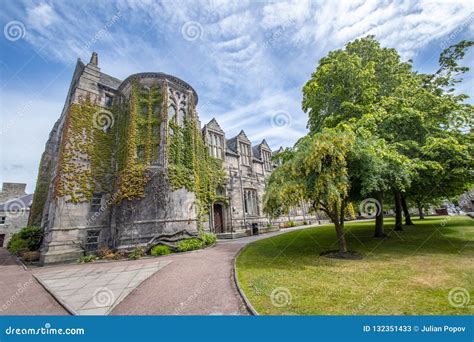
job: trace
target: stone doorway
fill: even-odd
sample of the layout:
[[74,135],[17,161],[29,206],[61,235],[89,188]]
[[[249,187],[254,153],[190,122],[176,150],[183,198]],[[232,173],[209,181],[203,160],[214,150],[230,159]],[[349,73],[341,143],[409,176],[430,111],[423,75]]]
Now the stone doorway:
[[5,234],[0,234],[0,247],[3,247],[4,246]]
[[223,206],[220,204],[214,204],[213,207],[213,211],[214,221],[213,219],[214,230],[216,234],[223,233],[224,231],[223,209]]

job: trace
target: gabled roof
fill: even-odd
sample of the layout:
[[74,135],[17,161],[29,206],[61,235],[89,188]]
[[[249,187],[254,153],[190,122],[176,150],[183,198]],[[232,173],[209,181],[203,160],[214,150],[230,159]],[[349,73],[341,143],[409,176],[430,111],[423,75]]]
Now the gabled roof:
[[224,132],[220,126],[215,118],[212,118],[210,122],[205,125],[206,128],[223,133],[224,135]]
[[243,130],[241,130],[239,134],[234,137],[230,139],[226,140],[227,146],[230,150],[236,153],[237,153],[237,142],[238,140],[242,141],[251,145],[251,141],[248,138]]
[[261,153],[262,149],[267,150],[271,152],[271,149],[265,139],[263,139],[262,142],[257,145],[252,147],[253,154],[256,158],[261,159],[262,159],[262,157]]
[[238,139],[250,144],[251,144],[251,142],[245,133],[244,130],[241,130],[239,134],[236,136]]
[[282,152],[284,150],[282,146],[279,146],[281,147],[277,150],[272,152],[272,155],[276,155],[278,153]]
[[33,198],[33,194],[28,194],[15,199],[12,199],[8,201],[1,204],[0,205],[0,211],[8,211],[13,212],[17,210],[30,208]]

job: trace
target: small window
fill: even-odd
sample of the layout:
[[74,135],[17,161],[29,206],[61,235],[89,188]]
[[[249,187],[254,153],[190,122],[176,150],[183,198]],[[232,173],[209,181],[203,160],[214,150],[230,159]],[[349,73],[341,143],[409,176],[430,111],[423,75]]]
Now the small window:
[[86,242],[85,247],[87,251],[93,251],[97,250],[99,245],[99,241],[100,231],[98,230],[89,230],[88,232],[87,230]]
[[153,114],[158,114],[160,110],[160,106],[157,104],[156,103],[153,107]]
[[246,214],[249,215],[254,216],[258,215],[258,211],[257,194],[256,190],[252,189],[245,189],[244,192],[244,209]]
[[223,139],[222,135],[217,134],[213,133],[209,133],[209,147],[210,155],[216,158],[223,159],[224,155],[223,154]]
[[0,225],[1,225],[5,224],[6,220],[6,216],[2,216],[1,218],[0,216]]
[[262,155],[266,171],[271,171],[272,169],[271,153],[269,151],[263,150],[262,151]]
[[146,117],[148,113],[148,107],[146,104],[142,106],[142,115]]
[[251,158],[250,145],[249,145],[245,143],[240,143],[240,153],[243,166],[244,165],[250,165],[251,163]]
[[112,105],[113,101],[113,97],[111,96],[106,94],[105,97],[105,105],[110,108]]
[[91,212],[96,212],[100,211],[101,207],[102,207],[101,202],[102,198],[102,194],[93,194],[93,196],[91,202]]

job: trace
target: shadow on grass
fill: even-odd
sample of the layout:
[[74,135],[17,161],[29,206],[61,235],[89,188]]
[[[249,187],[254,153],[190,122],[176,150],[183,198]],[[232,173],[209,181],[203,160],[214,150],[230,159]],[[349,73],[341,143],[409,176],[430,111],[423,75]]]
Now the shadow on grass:
[[467,217],[428,217],[423,220],[414,220],[415,226],[404,226],[404,231],[394,231],[394,219],[386,219],[385,229],[388,236],[382,239],[373,237],[374,222],[347,222],[345,227],[348,250],[356,251],[363,256],[363,260],[343,260],[333,259],[329,260],[319,255],[330,250],[337,249],[335,230],[333,225],[318,226],[313,228],[296,231],[252,243],[243,251],[238,260],[239,266],[253,268],[292,269],[297,270],[320,263],[324,263],[325,267],[338,267],[343,263],[359,263],[365,260],[402,259],[420,255],[434,254],[455,255],[462,253],[472,253],[470,246],[474,245],[474,221]]

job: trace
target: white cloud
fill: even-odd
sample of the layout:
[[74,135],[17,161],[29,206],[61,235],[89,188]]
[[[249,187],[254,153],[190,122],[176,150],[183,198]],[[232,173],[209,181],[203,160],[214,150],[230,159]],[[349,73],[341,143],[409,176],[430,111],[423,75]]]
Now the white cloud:
[[[99,64],[103,71],[122,79],[133,73],[145,71],[162,71],[182,78],[196,88],[200,99],[199,108],[202,122],[206,123],[214,115],[230,138],[244,128],[251,139],[258,142],[265,137],[272,146],[291,145],[306,132],[306,116],[301,109],[301,88],[317,65],[317,61],[330,50],[343,47],[346,41],[374,33],[384,46],[397,48],[404,58],[416,58],[419,52],[429,46],[439,47],[443,43],[454,43],[469,32],[474,34],[474,10],[472,1],[387,1],[383,0],[331,1],[298,0],[269,2],[212,0],[186,3],[129,0],[85,2],[62,1],[34,2],[24,0],[22,5],[12,2],[6,3],[0,16],[4,21],[19,20],[25,24],[27,32],[25,39],[35,51],[47,60],[67,64],[74,63],[78,56],[87,61],[92,50],[99,52]],[[8,154],[2,157],[5,177],[15,176],[13,165],[23,165],[34,178],[42,148],[54,121],[59,115],[64,97],[36,104],[26,116],[28,120],[13,128],[2,140],[11,143]],[[198,21],[203,27],[202,37],[194,41],[185,41],[180,30],[187,21]],[[291,114],[291,124],[282,128],[272,125],[272,116],[280,110]],[[6,113],[16,111],[13,102],[7,101],[2,105]],[[121,17],[104,31],[104,26],[119,13]],[[44,110],[52,117],[43,120]],[[22,92],[18,91],[11,97],[18,98]],[[27,145],[36,147],[25,152]],[[42,133],[37,137],[33,132],[38,130]],[[22,162],[13,161],[18,155]],[[9,64],[11,70],[19,67]],[[464,89],[472,88],[465,84]]]

